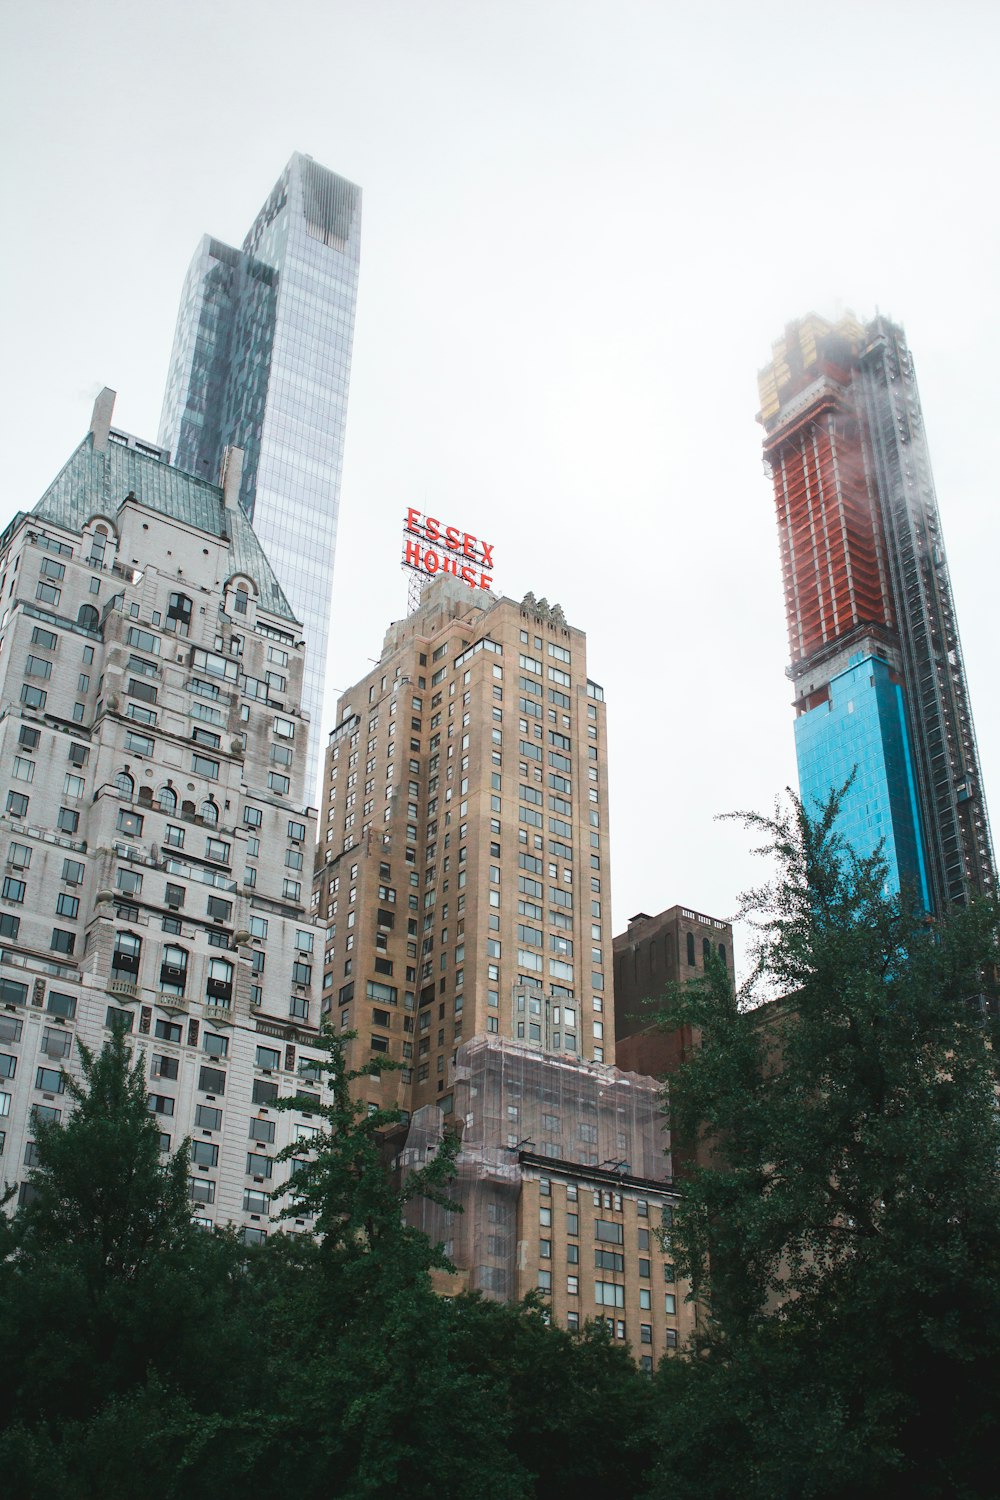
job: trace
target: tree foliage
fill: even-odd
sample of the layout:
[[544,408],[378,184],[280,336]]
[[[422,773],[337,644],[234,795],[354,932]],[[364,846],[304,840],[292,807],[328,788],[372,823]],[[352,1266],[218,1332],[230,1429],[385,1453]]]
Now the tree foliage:
[[629,1497],[643,1470],[650,1390],[625,1354],[592,1328],[577,1338],[549,1327],[538,1305],[501,1307],[474,1297],[443,1298],[432,1289],[432,1273],[448,1267],[441,1249],[404,1222],[405,1201],[417,1191],[445,1201],[455,1148],[447,1142],[435,1161],[397,1187],[383,1160],[383,1133],[398,1117],[356,1103],[342,1037],[327,1033],[321,1104],[309,1104],[322,1129],[283,1153],[297,1163],[282,1214],[311,1221],[316,1234],[273,1234],[262,1246],[245,1246],[234,1233],[207,1234],[191,1226],[185,1147],[164,1163],[155,1120],[148,1114],[141,1059],[131,1066],[123,1037],[116,1035],[96,1059],[85,1052],[75,1111],[64,1123],[40,1128],[30,1202],[16,1212],[1,1250],[0,1311],[10,1354],[0,1367],[0,1461],[10,1493],[39,1500],[131,1500],[139,1481],[147,1500],[200,1500],[250,1491],[309,1500],[461,1500],[482,1495],[501,1500],[580,1494],[588,1472],[629,1479],[615,1493]]
[[693,1159],[671,1233],[677,1272],[692,1279],[700,1307],[696,1343],[645,1378],[597,1322],[576,1335],[550,1326],[539,1297],[516,1307],[434,1291],[448,1267],[442,1250],[406,1223],[406,1198],[420,1192],[446,1202],[455,1143],[400,1185],[385,1162],[386,1132],[398,1117],[357,1104],[342,1037],[327,1033],[315,1133],[282,1153],[296,1163],[278,1217],[305,1221],[312,1233],[272,1233],[261,1246],[192,1226],[186,1145],[165,1160],[147,1104],[143,1068],[116,1034],[97,1058],[83,1051],[83,1083],[67,1082],[77,1107],[63,1123],[39,1126],[28,1200],[0,1228],[0,1464],[9,1492],[30,1500],[127,1500],[211,1500],[252,1490],[297,1500],[559,1500],[602,1493],[618,1500],[761,1500],[991,1496],[1000,1357],[1000,1209],[995,1071],[984,982],[995,969],[997,912],[984,904],[935,923],[885,894],[881,861],[854,859],[835,837],[836,802],[815,822],[797,805],[748,822],[777,861],[776,876],[746,899],[759,936],[751,980],[737,992],[721,966],[669,997],[667,1024],[693,1024],[701,1042],[670,1086],[671,1125]]
[[996,960],[997,910],[986,902],[932,923],[909,899],[887,896],[882,857],[856,858],[833,831],[840,801],[835,797],[814,821],[796,800],[773,816],[745,818],[777,865],[777,876],[745,899],[758,936],[750,981],[737,993],[720,967],[670,998],[668,1022],[697,1026],[702,1044],[670,1084],[671,1129],[701,1158],[688,1177],[674,1233],[678,1269],[692,1277],[703,1306],[702,1333],[690,1360],[661,1371],[660,1384],[673,1409],[658,1494],[781,1496],[983,1495],[996,1493],[992,1469],[1000,1361],[1000,1205],[995,1062],[984,989]]

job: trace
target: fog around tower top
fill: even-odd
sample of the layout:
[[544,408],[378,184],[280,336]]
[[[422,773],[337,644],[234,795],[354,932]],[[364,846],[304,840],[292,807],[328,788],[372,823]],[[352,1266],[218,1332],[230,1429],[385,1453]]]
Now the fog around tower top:
[[237,244],[295,149],[364,189],[361,270],[338,540],[330,683],[354,683],[407,603],[399,537],[408,507],[491,539],[497,590],[560,600],[569,621],[587,631],[589,668],[608,698],[614,924],[678,903],[724,918],[758,874],[738,827],[713,816],[735,808],[766,808],[795,774],[782,588],[770,486],[762,471],[757,376],[788,321],[812,311],[835,322],[850,308],[865,322],[880,310],[904,324],[916,364],[986,784],[1000,821],[1000,707],[992,690],[996,656],[993,566],[1000,547],[992,436],[1000,310],[994,271],[1000,211],[992,183],[998,126],[994,67],[1000,28],[996,9],[961,0],[943,28],[938,6],[913,5],[843,3],[832,18],[774,4],[685,7],[550,0],[545,5],[335,0],[205,5],[169,0],[152,12],[108,0],[47,2],[6,12],[0,102],[7,128],[6,355],[2,370],[8,473],[2,522],[34,504],[87,429],[93,397],[106,384],[118,389],[117,424],[155,440],[181,282],[202,233]]

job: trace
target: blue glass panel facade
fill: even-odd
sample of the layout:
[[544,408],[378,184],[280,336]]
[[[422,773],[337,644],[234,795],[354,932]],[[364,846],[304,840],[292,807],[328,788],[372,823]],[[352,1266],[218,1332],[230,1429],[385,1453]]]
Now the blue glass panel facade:
[[861,857],[869,855],[881,844],[888,867],[888,889],[898,891],[904,886],[916,892],[923,906],[929,910],[930,902],[911,753],[902,689],[893,682],[886,662],[875,656],[853,657],[848,669],[831,680],[829,699],[799,716],[794,723],[801,798],[810,813],[855,772],[855,779],[844,800],[836,829]]
[[159,435],[179,468],[216,482],[226,445],[239,446],[245,454],[240,500],[303,628],[307,646],[302,705],[310,715],[308,786],[316,783],[360,248],[361,190],[298,153],[282,175],[238,251],[206,236],[195,255],[182,294]]

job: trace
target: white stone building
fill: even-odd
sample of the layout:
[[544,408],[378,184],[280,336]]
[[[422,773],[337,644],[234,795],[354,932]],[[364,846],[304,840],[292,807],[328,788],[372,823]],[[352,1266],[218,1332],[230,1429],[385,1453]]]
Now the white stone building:
[[[142,1053],[165,1152],[190,1135],[193,1210],[204,1223],[237,1222],[251,1239],[267,1233],[271,1192],[289,1172],[272,1158],[289,1140],[308,1138],[320,1123],[308,1109],[320,1096],[315,1067],[324,936],[309,918],[316,812],[305,806],[308,724],[300,709],[304,646],[299,625],[237,501],[241,455],[232,451],[222,487],[172,468],[160,450],[112,429],[113,392],[98,398],[91,430],[32,512],[17,514],[0,538],[0,1140],[4,1179],[22,1184],[34,1156],[33,1123],[67,1110],[63,1070],[78,1072],[76,1036],[97,1051],[120,1014]],[[304,1109],[278,1113],[274,1099],[300,1095]]]

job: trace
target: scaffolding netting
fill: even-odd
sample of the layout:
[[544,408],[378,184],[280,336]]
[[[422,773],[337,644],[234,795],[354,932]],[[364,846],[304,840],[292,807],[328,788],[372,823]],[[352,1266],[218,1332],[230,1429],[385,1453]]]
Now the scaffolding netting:
[[[600,1064],[590,1064],[539,1053],[501,1038],[474,1038],[459,1048],[454,1071],[453,1117],[462,1139],[455,1178],[448,1190],[460,1213],[416,1197],[408,1206],[408,1220],[441,1244],[472,1289],[504,1301],[515,1295],[518,1248],[517,1215],[522,1175],[521,1153],[549,1159],[556,1171],[560,1163],[585,1177],[587,1167],[666,1184],[670,1178],[669,1138],[662,1109],[662,1087],[656,1080]],[[424,1164],[441,1142],[446,1115],[436,1104],[415,1111],[399,1162],[404,1174]]]

